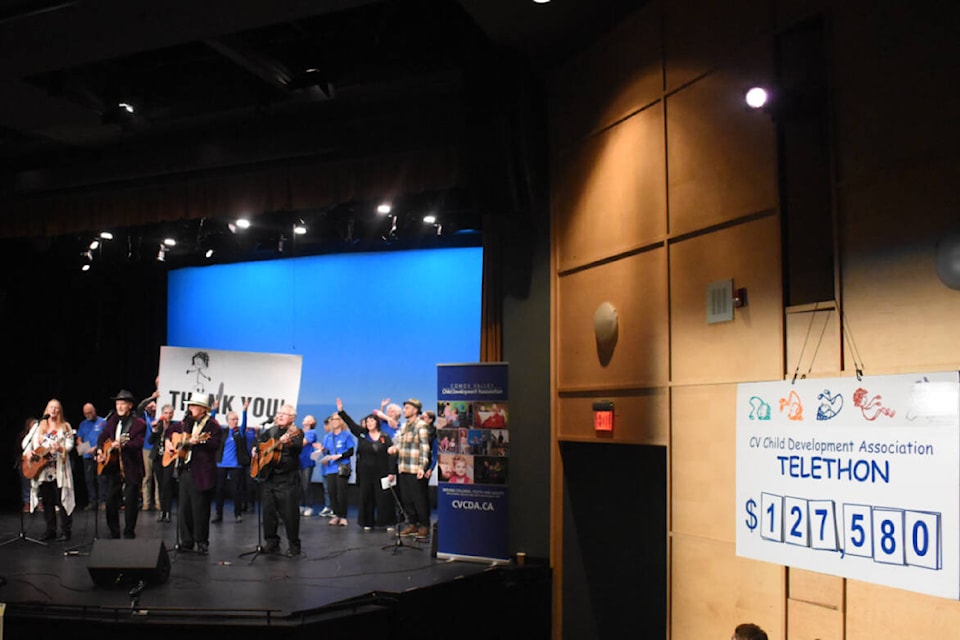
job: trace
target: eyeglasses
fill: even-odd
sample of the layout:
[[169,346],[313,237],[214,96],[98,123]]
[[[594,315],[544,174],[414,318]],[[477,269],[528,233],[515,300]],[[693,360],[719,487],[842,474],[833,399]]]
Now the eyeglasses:
[[296,415],[295,414],[287,412],[278,412],[277,416],[278,415],[292,416]]

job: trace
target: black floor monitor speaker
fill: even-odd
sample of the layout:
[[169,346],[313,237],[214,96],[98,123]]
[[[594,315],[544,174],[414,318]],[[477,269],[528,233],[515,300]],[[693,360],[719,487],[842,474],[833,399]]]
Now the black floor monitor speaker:
[[161,584],[167,581],[170,571],[170,560],[163,541],[146,539],[140,540],[97,539],[94,543],[89,559],[88,570],[93,581],[96,585],[104,587],[117,587],[135,585],[141,580],[148,584]]

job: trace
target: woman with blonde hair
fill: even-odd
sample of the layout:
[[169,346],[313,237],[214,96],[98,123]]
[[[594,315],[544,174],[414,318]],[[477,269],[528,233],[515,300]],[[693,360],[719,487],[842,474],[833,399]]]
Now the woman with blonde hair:
[[[68,541],[71,536],[72,515],[75,505],[72,467],[69,454],[74,447],[74,433],[69,423],[64,420],[61,402],[52,398],[47,404],[42,419],[36,423],[21,443],[25,460],[37,465],[43,463],[31,478],[30,511],[34,511],[42,498],[44,506],[43,511],[46,523],[46,530],[41,540]],[[60,537],[56,535],[57,513],[60,514]]]

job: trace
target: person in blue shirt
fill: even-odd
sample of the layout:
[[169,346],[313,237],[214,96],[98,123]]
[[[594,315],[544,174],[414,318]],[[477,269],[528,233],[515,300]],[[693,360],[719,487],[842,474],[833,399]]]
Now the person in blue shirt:
[[242,416],[235,411],[228,412],[227,417],[226,435],[222,438],[217,457],[217,474],[215,500],[216,504],[216,514],[212,521],[214,523],[222,523],[226,488],[230,486],[230,492],[233,497],[235,522],[242,522],[242,510],[243,498],[241,492],[243,488],[241,481],[244,467],[249,466],[251,446],[247,438],[247,410],[249,403],[249,398],[243,404]]
[[97,509],[97,504],[105,505],[106,491],[106,479],[97,475],[97,463],[95,455],[96,444],[105,424],[105,420],[97,415],[95,407],[92,403],[85,403],[82,410],[85,419],[78,425],[76,449],[82,460],[83,468],[83,475],[87,491],[88,501],[84,511],[93,511]]
[[322,448],[322,444],[317,442],[318,434],[316,427],[317,422],[314,416],[306,415],[301,422],[304,439],[299,461],[301,481],[300,490],[300,511],[302,516],[307,517],[313,516],[313,495],[311,478],[316,462],[312,455],[314,451]]
[[341,468],[341,464],[349,464],[354,452],[354,439],[339,414],[335,413],[328,418],[331,431],[324,438],[322,450],[323,456],[320,461],[323,466],[326,486],[330,502],[330,506],[334,512],[334,516],[330,520],[329,525],[348,526],[347,513],[347,492],[349,476],[349,472]]

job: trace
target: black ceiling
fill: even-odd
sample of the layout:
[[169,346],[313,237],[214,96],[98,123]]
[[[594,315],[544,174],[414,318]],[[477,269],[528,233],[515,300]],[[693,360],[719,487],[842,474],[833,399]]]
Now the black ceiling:
[[[498,100],[496,82],[500,76],[542,71],[587,44],[640,3],[635,0],[556,0],[543,6],[528,0],[273,0],[258,2],[239,0],[0,0],[0,200],[155,175],[255,162],[312,153],[347,153],[352,140],[326,136],[327,144],[297,142],[306,125],[323,121],[328,130],[370,130],[363,124],[385,111],[437,109],[481,96]],[[134,107],[132,115],[118,106],[121,102]]]

